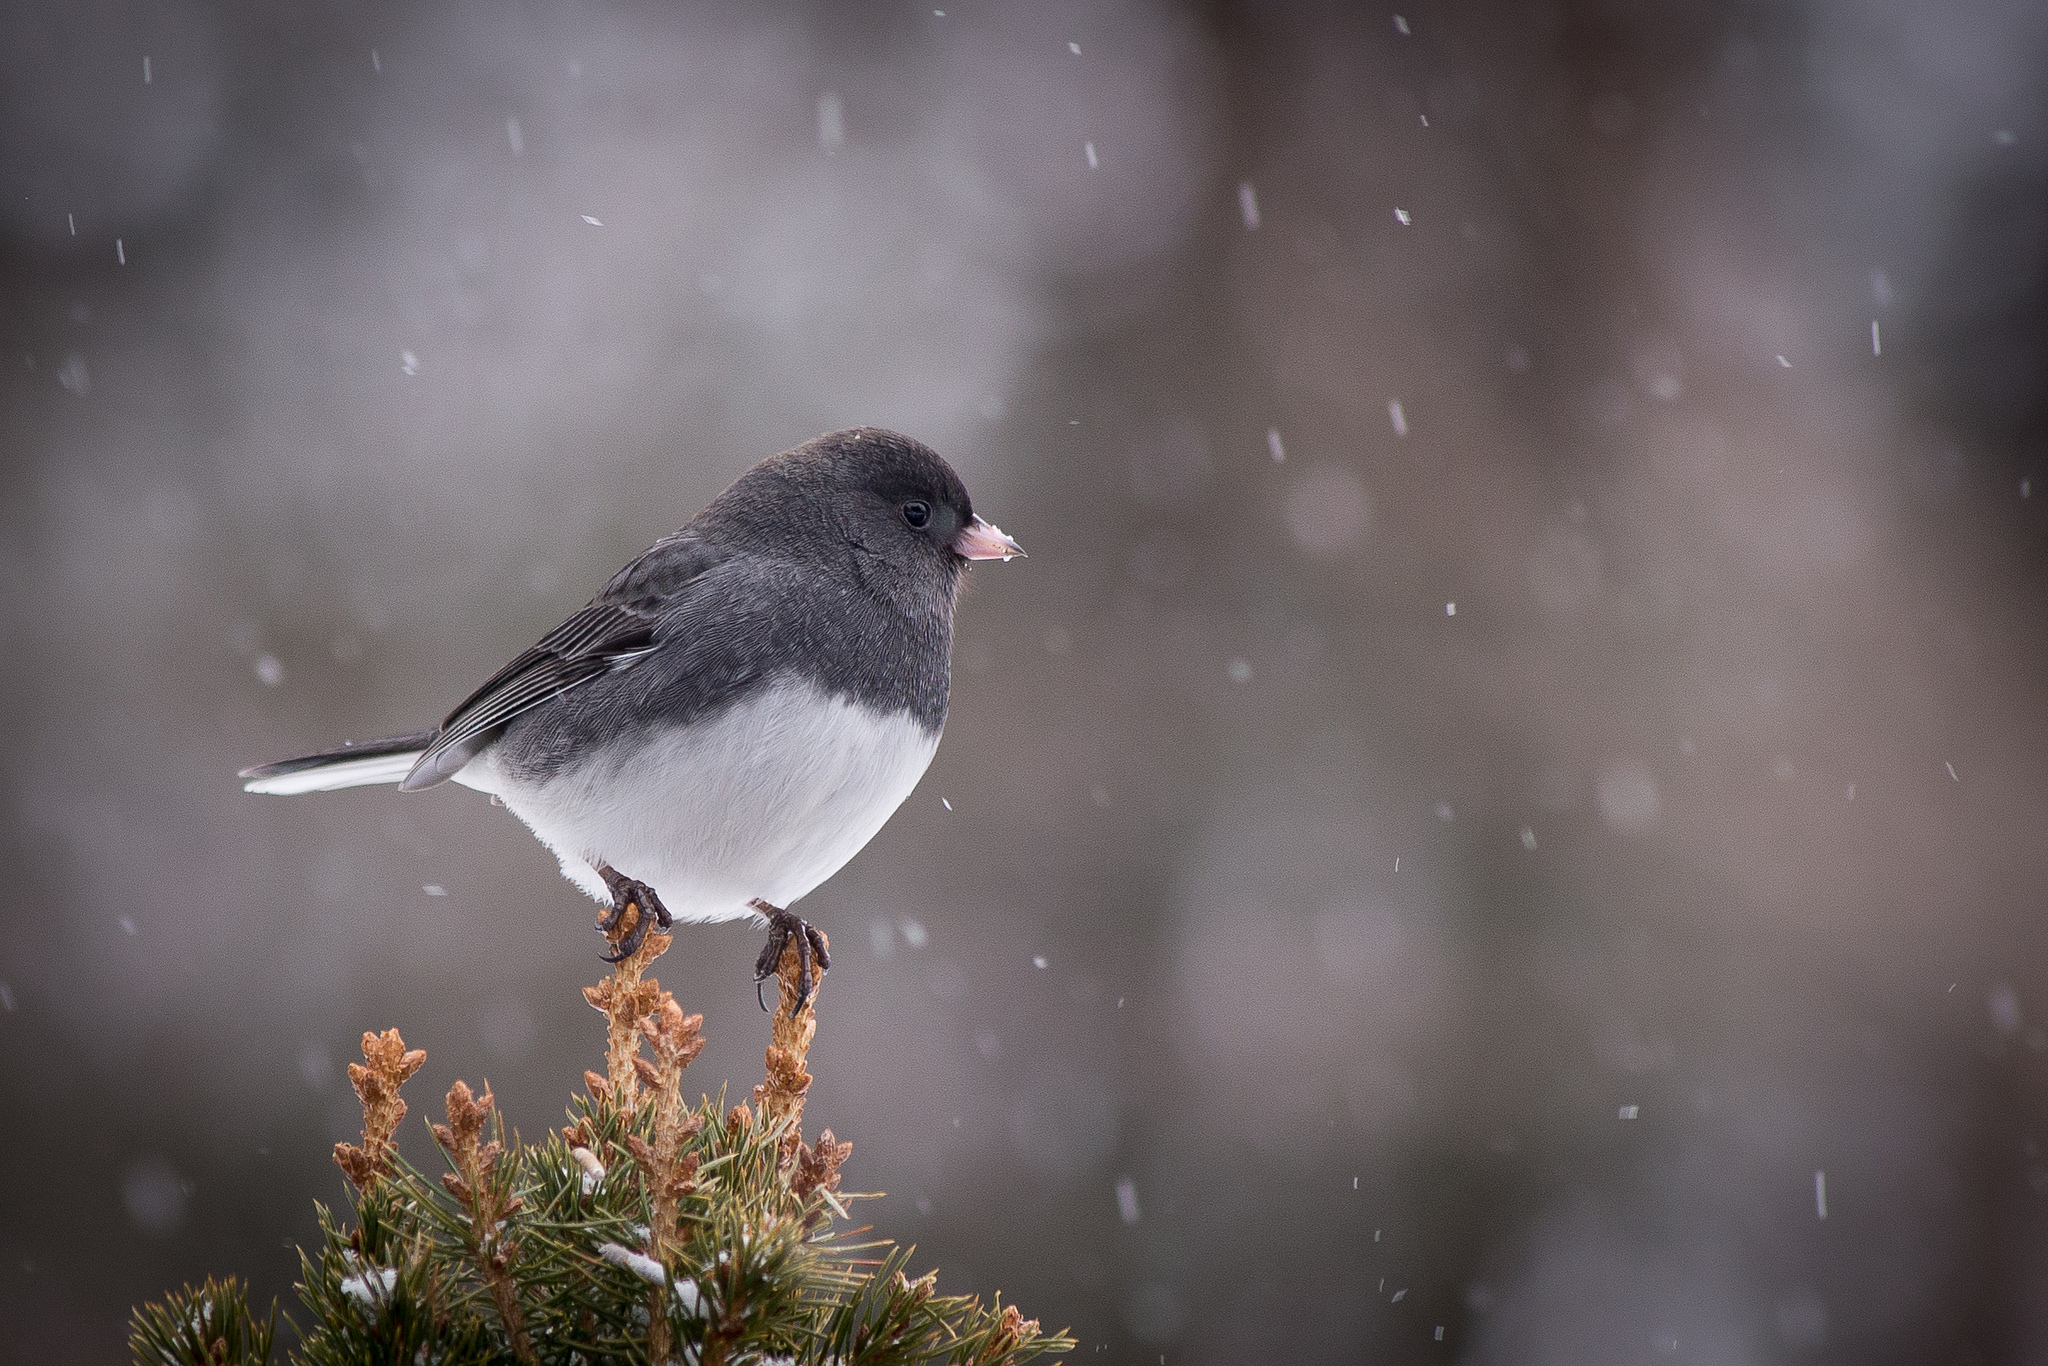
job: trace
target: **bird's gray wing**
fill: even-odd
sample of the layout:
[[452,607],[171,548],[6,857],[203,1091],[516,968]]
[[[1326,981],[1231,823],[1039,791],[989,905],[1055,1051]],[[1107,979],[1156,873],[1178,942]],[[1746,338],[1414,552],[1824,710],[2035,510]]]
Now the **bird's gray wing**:
[[618,573],[599,596],[497,672],[450,713],[433,740],[399,787],[403,791],[419,790],[447,780],[489,745],[515,717],[594,679],[629,666],[653,650],[656,626],[716,558],[686,533],[663,540]]

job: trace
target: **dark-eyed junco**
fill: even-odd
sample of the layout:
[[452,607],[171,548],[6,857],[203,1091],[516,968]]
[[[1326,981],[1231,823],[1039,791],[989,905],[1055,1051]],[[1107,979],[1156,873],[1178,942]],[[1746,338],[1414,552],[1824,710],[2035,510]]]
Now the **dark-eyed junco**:
[[954,600],[968,561],[1022,555],[1016,542],[977,516],[957,474],[925,444],[889,431],[863,427],[824,435],[754,466],[688,524],[629,563],[584,607],[490,678],[433,730],[336,748],[243,771],[248,792],[288,794],[391,782],[410,792],[449,780],[497,796],[558,856],[564,876],[612,909],[609,930],[633,901],[638,918],[617,951],[629,955],[654,921],[715,921],[759,913],[770,926],[756,981],[770,976],[793,935],[805,960],[801,994],[810,993],[809,958],[825,945],[789,908],[843,866],[877,833],[931,763],[947,712]]

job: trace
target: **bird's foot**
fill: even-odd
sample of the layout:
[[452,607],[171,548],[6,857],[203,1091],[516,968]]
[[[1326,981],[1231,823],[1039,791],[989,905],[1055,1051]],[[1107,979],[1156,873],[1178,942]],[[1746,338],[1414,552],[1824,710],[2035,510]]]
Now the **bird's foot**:
[[764,1012],[769,1010],[761,991],[762,985],[777,974],[784,951],[793,938],[796,942],[799,956],[798,995],[791,1015],[800,1014],[811,998],[816,984],[813,974],[813,962],[820,974],[831,968],[827,942],[822,933],[792,912],[756,899],[750,904],[767,919],[768,941],[756,963],[757,1000]]
[[[601,956],[602,961],[618,963],[638,952],[649,931],[650,919],[664,931],[672,926],[672,917],[650,885],[619,873],[607,865],[597,870],[605,882],[612,899],[612,908],[596,926],[613,944],[615,953]],[[621,938],[619,930],[630,903],[634,919]]]

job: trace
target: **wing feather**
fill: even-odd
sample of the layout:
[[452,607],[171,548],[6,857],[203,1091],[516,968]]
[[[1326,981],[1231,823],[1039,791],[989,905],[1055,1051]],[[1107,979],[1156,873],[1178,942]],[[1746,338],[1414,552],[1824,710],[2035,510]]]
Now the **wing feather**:
[[599,596],[501,669],[453,710],[399,787],[415,791],[451,777],[492,742],[518,716],[600,676],[627,668],[658,649],[661,624],[679,619],[675,606],[693,592],[696,581],[723,559],[687,528],[658,542],[616,574]]
[[652,652],[656,617],[624,604],[599,601],[582,608],[534,646],[520,654],[454,709],[401,785],[401,790],[417,790],[451,777],[517,716],[575,687]]

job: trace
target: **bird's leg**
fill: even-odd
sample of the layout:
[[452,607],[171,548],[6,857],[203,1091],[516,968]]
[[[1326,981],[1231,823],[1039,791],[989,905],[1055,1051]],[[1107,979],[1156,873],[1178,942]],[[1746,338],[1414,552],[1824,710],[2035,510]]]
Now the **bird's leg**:
[[629,902],[633,904],[635,919],[623,939],[615,941],[615,954],[600,956],[603,961],[616,963],[630,957],[639,950],[649,930],[649,916],[663,930],[670,928],[673,919],[650,885],[622,874],[607,865],[599,865],[596,870],[605,882],[612,899],[612,908],[596,927],[609,939],[617,932]]
[[811,997],[815,984],[812,969],[814,960],[819,972],[830,970],[831,963],[824,935],[793,913],[755,898],[750,904],[767,919],[768,941],[756,963],[757,1001],[765,1013],[769,1009],[761,992],[762,984],[776,974],[784,951],[793,937],[797,941],[799,957],[798,997],[791,1016],[800,1013]]

